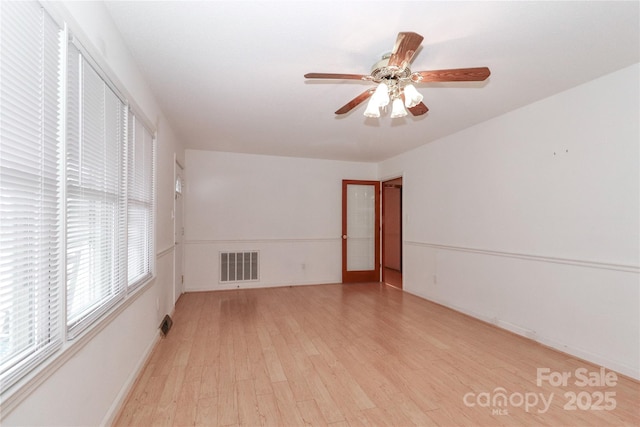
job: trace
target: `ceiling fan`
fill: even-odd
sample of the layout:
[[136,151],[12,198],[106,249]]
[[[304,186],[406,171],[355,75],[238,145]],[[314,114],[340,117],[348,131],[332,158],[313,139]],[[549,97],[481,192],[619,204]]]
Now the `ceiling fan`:
[[412,72],[409,66],[424,37],[414,32],[400,32],[392,52],[383,56],[381,60],[374,64],[370,75],[354,74],[324,73],[307,73],[304,77],[310,79],[339,79],[371,81],[379,85],[369,89],[357,96],[334,113],[338,115],[347,113],[366,100],[371,98],[365,111],[364,115],[368,117],[380,117],[380,109],[392,103],[391,118],[407,116],[406,107],[415,117],[424,114],[429,110],[422,101],[423,97],[414,87],[412,83],[464,81],[482,81],[489,77],[491,71],[486,67],[467,68]]

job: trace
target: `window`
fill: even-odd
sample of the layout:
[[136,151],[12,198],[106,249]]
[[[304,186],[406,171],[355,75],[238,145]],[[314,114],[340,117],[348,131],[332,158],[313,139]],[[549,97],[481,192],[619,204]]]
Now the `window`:
[[58,25],[36,1],[23,2],[2,2],[0,18],[0,213],[0,394],[5,392],[49,357],[63,354],[80,334],[128,297],[129,292],[150,280],[154,273],[154,186],[155,142],[152,133],[77,41],[71,39],[64,25]]
[[126,288],[126,210],[124,165],[126,125],[126,107],[73,44],[69,42],[68,53],[67,129],[66,166],[66,264],[67,325],[70,336],[74,336],[122,297]]
[[62,86],[60,62],[63,32],[36,3],[6,2],[2,6],[0,41],[1,56],[0,67],[0,103],[0,386],[2,390],[13,383],[60,346],[62,334],[60,328],[61,299],[60,284],[62,278],[61,265],[61,184],[59,167],[61,140],[61,94]]
[[136,117],[133,113],[129,111],[128,142],[128,201],[127,205],[128,219],[128,283],[131,290],[152,276],[154,255],[153,242],[149,237],[153,234],[154,223],[153,188],[154,142],[151,133]]

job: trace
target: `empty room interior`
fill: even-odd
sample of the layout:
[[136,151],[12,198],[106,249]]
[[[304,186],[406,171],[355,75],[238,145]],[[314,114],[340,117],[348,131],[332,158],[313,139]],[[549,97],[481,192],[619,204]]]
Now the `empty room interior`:
[[192,425],[217,426],[640,425],[640,5],[637,1],[503,2],[312,1],[0,1],[0,422],[3,426]]

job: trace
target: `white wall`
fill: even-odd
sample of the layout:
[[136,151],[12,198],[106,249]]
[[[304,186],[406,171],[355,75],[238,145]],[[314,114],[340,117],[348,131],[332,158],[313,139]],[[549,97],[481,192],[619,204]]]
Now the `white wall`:
[[635,65],[421,147],[380,164],[380,177],[404,175],[404,286],[405,290],[496,324],[549,345],[640,379],[639,185],[639,66]]
[[[185,238],[185,286],[188,291],[244,287],[258,287],[279,285],[332,283],[341,282],[341,179],[377,179],[377,164],[362,163],[186,150]],[[260,250],[260,281],[229,284],[219,284],[218,256],[220,251]]]
[[137,104],[140,112],[157,128],[157,253],[161,254],[156,261],[156,279],[127,305],[89,335],[95,335],[82,346],[67,346],[63,355],[41,373],[41,380],[33,380],[9,401],[3,402],[1,425],[91,426],[109,423],[116,412],[158,336],[158,326],[163,316],[173,310],[174,302],[172,297],[173,277],[173,224],[171,214],[173,207],[173,175],[174,153],[183,159],[184,151],[164,118],[143,78],[119,36],[102,2],[67,2],[47,4],[52,13],[69,20],[72,30],[84,43],[101,66],[108,69],[108,74]]

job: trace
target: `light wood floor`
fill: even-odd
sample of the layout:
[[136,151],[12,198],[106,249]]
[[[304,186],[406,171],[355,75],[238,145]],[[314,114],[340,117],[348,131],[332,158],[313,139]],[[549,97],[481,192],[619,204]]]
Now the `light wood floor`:
[[[306,286],[184,294],[177,303],[173,329],[158,343],[119,415],[115,425],[297,426],[426,425],[553,425],[640,425],[640,384],[620,375],[615,386],[576,386],[581,367],[589,375],[599,375],[599,368],[538,344],[385,285],[376,284]],[[566,386],[536,385],[536,368],[549,368],[549,373],[571,373]],[[547,411],[541,399],[552,400]],[[506,395],[506,402],[494,398]],[[534,407],[534,394],[539,401]]]

